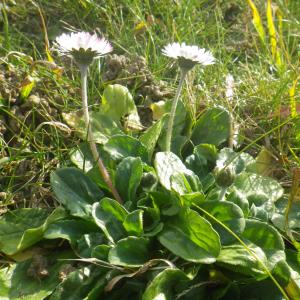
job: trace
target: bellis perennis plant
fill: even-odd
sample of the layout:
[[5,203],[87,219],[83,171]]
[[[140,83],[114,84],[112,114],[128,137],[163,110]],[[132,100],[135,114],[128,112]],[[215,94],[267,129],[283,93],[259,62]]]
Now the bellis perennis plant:
[[200,64],[204,66],[210,65],[215,63],[215,59],[211,53],[211,52],[194,45],[192,46],[187,45],[184,43],[171,43],[164,47],[162,51],[164,55],[177,60],[181,71],[180,81],[178,87],[172,106],[168,123],[166,139],[166,151],[171,151],[171,143],[172,131],[176,109],[185,78],[189,70],[191,70],[195,65]]
[[64,33],[56,38],[55,43],[57,49],[61,55],[65,55],[71,57],[75,61],[79,68],[81,73],[82,93],[82,102],[85,124],[86,125],[87,137],[93,156],[98,165],[101,175],[117,201],[122,202],[122,201],[116,189],[113,184],[109,174],[99,155],[94,139],[90,124],[90,120],[88,107],[87,90],[87,81],[88,69],[93,60],[97,59],[107,54],[113,50],[111,45],[105,38],[100,38],[95,34],[91,34],[87,32],[79,32],[73,33],[68,34]]

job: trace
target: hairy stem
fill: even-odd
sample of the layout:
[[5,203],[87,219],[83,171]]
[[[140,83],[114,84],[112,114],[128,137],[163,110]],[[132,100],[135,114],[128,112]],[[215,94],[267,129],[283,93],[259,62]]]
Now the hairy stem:
[[232,149],[233,149],[234,139],[234,133],[235,135],[234,128],[234,120],[232,112],[229,112],[229,130],[228,147]]
[[90,124],[90,120],[88,107],[87,92],[87,78],[88,66],[80,66],[81,77],[82,87],[82,102],[84,117],[87,133],[87,137],[93,157],[96,162],[100,172],[104,180],[108,187],[111,191],[115,199],[120,203],[122,203],[122,200],[119,194],[113,184],[108,171],[107,170],[101,158],[97,149],[96,144],[94,141],[93,135]]
[[184,82],[187,72],[187,70],[181,69],[181,72],[180,79],[176,94],[172,104],[171,110],[170,114],[167,128],[166,143],[166,151],[171,151],[171,143],[173,127],[176,110],[179,98]]
[[227,190],[227,188],[223,187],[222,186],[219,196],[219,201],[220,201],[224,200]]

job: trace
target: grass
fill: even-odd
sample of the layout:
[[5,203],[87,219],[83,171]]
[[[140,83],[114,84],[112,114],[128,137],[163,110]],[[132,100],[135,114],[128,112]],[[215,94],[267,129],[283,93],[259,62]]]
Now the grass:
[[[297,129],[293,129],[299,120],[295,117],[288,122],[278,111],[289,109],[290,101],[289,91],[299,72],[300,8],[295,1],[272,1],[281,9],[283,20],[281,49],[284,60],[284,72],[277,71],[272,61],[270,47],[262,45],[253,24],[251,11],[246,1],[171,0],[163,1],[138,0],[104,1],[81,0],[51,1],[41,0],[36,2],[43,13],[50,44],[58,34],[69,29],[95,31],[105,35],[114,45],[114,53],[132,57],[138,55],[145,58],[148,67],[156,81],[163,80],[174,92],[175,82],[173,78],[179,73],[161,53],[161,48],[169,42],[176,41],[199,45],[212,51],[218,61],[216,65],[202,70],[198,67],[188,78],[188,87],[184,89],[183,98],[194,113],[195,119],[204,106],[221,105],[225,106],[234,105],[234,116],[241,129],[240,134],[244,138],[238,150],[246,149],[255,155],[265,146],[272,154],[271,159],[275,159],[274,174],[289,188],[292,167],[299,166],[298,156],[300,148],[300,141],[296,139]],[[74,134],[69,135],[57,122],[64,123],[62,112],[76,111],[80,108],[79,75],[75,68],[66,67],[65,73],[59,76],[45,65],[38,65],[32,73],[32,61],[47,60],[41,19],[36,5],[32,1],[26,0],[16,3],[6,0],[8,9],[2,9],[1,26],[2,30],[0,71],[8,82],[0,83],[1,92],[0,127],[2,122],[6,130],[0,137],[0,173],[1,207],[27,207],[53,205],[48,194],[49,172],[61,165],[69,164],[69,150],[79,142]],[[101,99],[101,94],[105,83],[100,75],[107,70],[96,65],[91,69],[89,98],[96,107]],[[38,97],[39,103],[26,108],[27,98],[23,102],[14,95],[18,93],[18,88],[29,74],[39,79],[30,94]],[[236,80],[234,104],[228,104],[224,96],[225,90],[225,77],[230,72]],[[267,31],[264,1],[255,1]],[[70,66],[70,61],[62,61],[53,53],[55,63],[59,66]],[[296,87],[294,99],[299,102],[299,88]],[[130,91],[137,97],[139,92],[137,86]],[[140,104],[148,104],[144,96]],[[278,28],[278,18],[275,23]]]

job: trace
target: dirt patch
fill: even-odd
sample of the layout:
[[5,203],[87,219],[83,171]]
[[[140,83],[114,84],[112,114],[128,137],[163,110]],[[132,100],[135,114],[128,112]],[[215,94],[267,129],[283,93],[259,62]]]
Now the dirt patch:
[[105,66],[105,71],[103,75],[104,81],[118,83],[127,86],[129,90],[134,91],[136,104],[154,102],[164,99],[172,97],[172,92],[167,86],[166,82],[156,80],[149,69],[147,64],[145,58],[141,56],[136,56],[130,57],[123,55],[112,54],[107,56]]

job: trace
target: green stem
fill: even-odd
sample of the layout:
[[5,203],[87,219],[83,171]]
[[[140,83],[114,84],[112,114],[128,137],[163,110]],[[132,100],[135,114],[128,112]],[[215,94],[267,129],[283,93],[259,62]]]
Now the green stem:
[[111,191],[115,199],[120,203],[122,203],[122,200],[119,194],[113,184],[108,171],[107,170],[101,158],[97,149],[96,144],[94,141],[92,130],[90,124],[90,120],[88,107],[87,90],[87,80],[88,66],[84,65],[83,65],[81,66],[80,67],[81,76],[82,90],[82,103],[84,116],[85,126],[86,124],[87,137],[94,160],[96,161],[100,172],[104,180],[108,187]]
[[10,50],[10,41],[9,28],[9,24],[7,15],[6,4],[5,0],[2,0],[2,6],[3,6],[1,10],[3,18],[3,22],[4,40],[4,47],[7,52],[11,51]]
[[219,196],[219,201],[225,200],[224,199],[224,198],[226,194],[227,188],[223,187],[222,186]]
[[232,112],[230,110],[229,117],[229,132],[228,147],[232,149],[233,149],[234,139],[234,120]]
[[184,69],[181,69],[181,74],[179,83],[176,94],[174,100],[172,104],[171,110],[168,123],[166,139],[166,151],[171,151],[171,142],[173,127],[176,110],[179,98],[184,82],[186,75],[188,71]]

